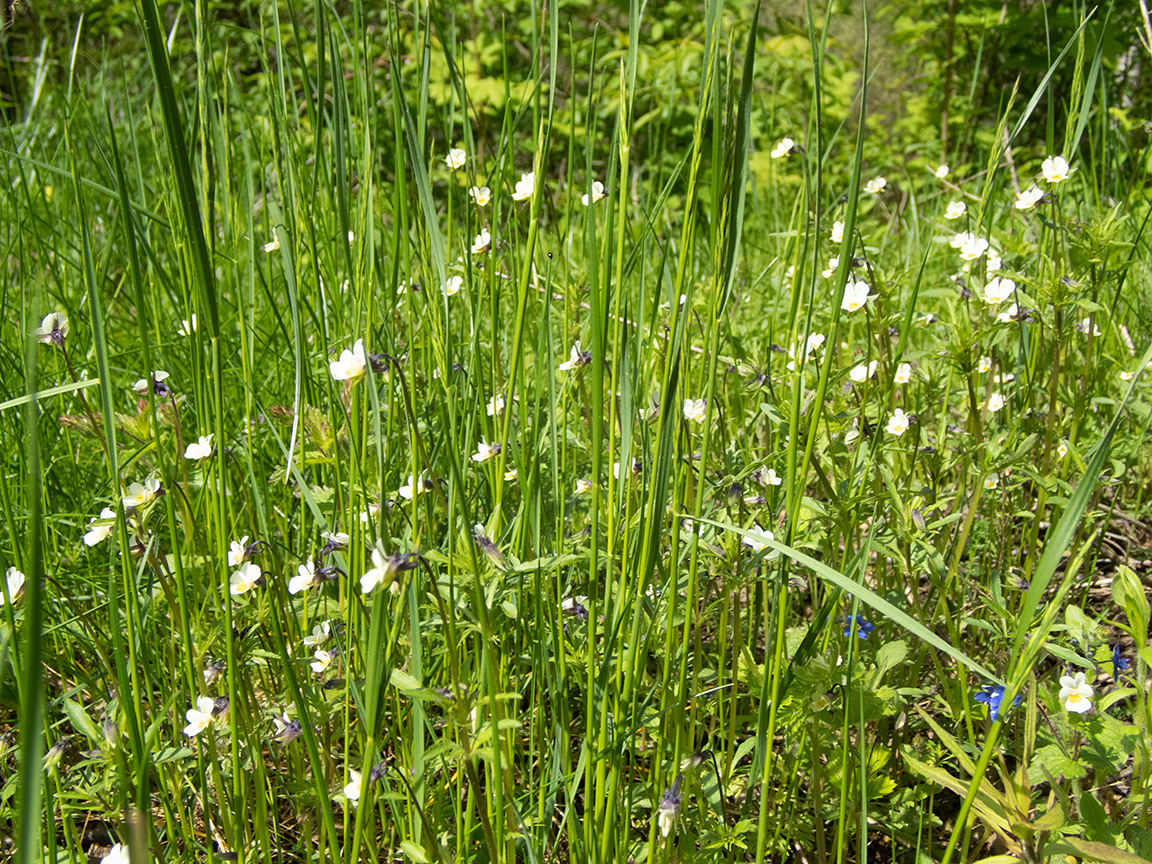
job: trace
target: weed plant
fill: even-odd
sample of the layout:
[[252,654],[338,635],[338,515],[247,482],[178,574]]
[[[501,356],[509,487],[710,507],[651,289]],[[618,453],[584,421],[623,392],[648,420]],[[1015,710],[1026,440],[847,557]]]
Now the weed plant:
[[[645,9],[632,0],[626,32],[579,32],[553,0],[531,8],[531,41],[481,32],[452,6],[263,3],[258,72],[239,73],[202,2],[171,19],[148,0],[138,6],[148,76],[128,76],[111,53],[91,79],[72,48],[60,86],[48,83],[4,131],[0,223],[6,258],[3,432],[0,652],[0,824],[14,836],[16,861],[450,862],[1143,860],[1152,856],[1147,569],[1149,452],[1146,151],[1108,114],[1092,12],[1041,79],[1004,96],[996,127],[966,137],[967,161],[892,153],[867,121],[867,9],[860,58],[835,57],[826,15],[807,8],[804,64],[783,87],[756,10],[705,2],[673,76],[649,75]],[[1016,145],[1041,101],[1064,108],[1042,151]],[[523,59],[495,85],[476,70],[479,46]],[[855,91],[830,98],[826,70],[861,61]],[[1049,91],[1053,70],[1074,71],[1071,92]]]

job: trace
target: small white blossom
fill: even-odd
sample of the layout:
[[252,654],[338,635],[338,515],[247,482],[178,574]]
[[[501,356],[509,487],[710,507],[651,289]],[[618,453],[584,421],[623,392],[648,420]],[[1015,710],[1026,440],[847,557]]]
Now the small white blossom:
[[831,235],[832,242],[837,243],[843,242],[844,223],[838,220],[833,223]]
[[1085,672],[1079,671],[1073,676],[1062,676],[1060,680],[1061,688],[1058,697],[1064,704],[1065,709],[1070,712],[1079,713],[1086,713],[1092,709],[1091,700],[1094,694],[1094,688],[1086,682]]
[[774,159],[782,158],[787,156],[792,152],[795,145],[793,140],[788,137],[784,137],[770,153],[770,157]]
[[522,173],[520,180],[516,184],[511,198],[515,201],[521,201],[529,199],[533,195],[535,178],[534,172]]
[[362,777],[361,773],[353,769],[348,769],[350,780],[343,788],[343,794],[349,803],[356,805],[360,799],[363,785]]
[[488,416],[495,416],[503,412],[506,403],[504,397],[500,395],[496,395],[489,400],[486,406],[486,412]]
[[448,278],[442,285],[442,290],[445,296],[452,296],[460,292],[463,285],[463,277],[456,275]]
[[944,216],[945,219],[954,220],[961,218],[965,213],[967,209],[966,204],[961,201],[952,201],[947,206]]
[[62,345],[69,331],[69,323],[67,318],[63,313],[54,312],[44,316],[40,327],[33,331],[33,334],[38,341],[44,344]]
[[859,281],[854,283],[850,282],[845,285],[844,293],[841,306],[842,310],[852,312],[864,307],[870,296],[869,291],[869,285],[865,282]]
[[464,166],[466,162],[467,156],[466,152],[462,149],[458,148],[451,148],[445,158],[445,162],[448,168],[454,171]]
[[905,384],[909,382],[911,375],[911,367],[909,363],[899,363],[894,376],[895,383],[901,384]]
[[322,674],[332,665],[332,655],[327,651],[318,648],[313,655],[313,661],[309,665],[315,674]]
[[472,186],[469,190],[469,195],[478,207],[485,207],[491,200],[491,191],[489,187],[485,186]]
[[889,419],[886,426],[886,431],[898,437],[903,435],[909,427],[910,423],[909,419],[902,409],[896,408],[893,414]]
[[101,858],[100,864],[130,864],[129,851],[127,846],[116,842],[111,848],[108,853]]
[[212,455],[212,440],[213,435],[211,433],[205,436],[200,436],[197,442],[190,443],[185,450],[184,457],[189,460],[200,461],[207,459]]
[[501,448],[499,443],[489,445],[485,440],[481,439],[477,446],[477,452],[471,456],[472,461],[479,463],[487,461],[500,453]]
[[206,695],[196,698],[195,706],[187,710],[185,714],[187,725],[182,732],[189,737],[194,737],[207,728],[212,721],[214,708],[214,700]]
[[272,252],[280,249],[280,243],[275,231],[273,229],[273,239],[262,246],[263,252]]
[[992,361],[991,357],[987,356],[982,356],[979,362],[977,371],[982,374],[987,372],[991,369]]
[[573,494],[582,494],[592,489],[593,483],[589,480],[581,478],[576,478]]
[[1044,160],[1042,164],[1042,173],[1045,179],[1051,184],[1055,184],[1066,181],[1070,175],[1069,163],[1061,156],[1054,156]]
[[987,304],[998,304],[1003,302],[1009,298],[1015,290],[1016,286],[1015,282],[1009,278],[994,277],[985,284],[983,291],[983,298]]
[[256,563],[248,562],[232,573],[229,580],[229,590],[231,594],[236,595],[244,594],[253,588],[261,576],[261,569]]
[[995,413],[1002,409],[1005,403],[1005,399],[1001,393],[997,392],[990,395],[987,402],[987,406],[989,413]]
[[234,567],[244,562],[247,552],[249,536],[245,535],[239,541],[235,540],[231,541],[229,550],[227,554],[227,563],[229,567]]
[[942,180],[946,179],[950,172],[950,167],[946,164],[942,164],[935,169],[933,173],[936,178]]
[[491,235],[487,229],[482,229],[475,237],[471,247],[471,251],[473,255],[478,255],[488,251],[491,245]]
[[979,259],[987,251],[989,244],[987,240],[979,237],[970,237],[960,248],[960,256],[963,260],[968,261]]
[[92,547],[106,539],[113,533],[115,526],[116,512],[106,507],[101,510],[100,516],[90,520],[88,530],[83,539],[85,545]]
[[126,494],[122,496],[122,506],[127,510],[143,506],[149,503],[160,493],[160,481],[155,478],[149,478],[142,484],[135,482],[130,485]]
[[701,421],[706,417],[707,404],[705,399],[685,399],[683,405],[683,413],[686,420]]
[[324,621],[313,626],[311,634],[303,638],[302,643],[305,647],[316,647],[323,644],[330,638],[331,632],[331,625],[330,621]]
[[561,363],[558,367],[559,371],[569,371],[585,365],[590,362],[591,358],[590,354],[582,351],[580,341],[577,339],[571,347],[569,360]]
[[999,480],[998,475],[993,473],[988,475],[984,478],[983,485],[984,489],[990,491],[996,489],[999,484]]
[[583,206],[587,207],[599,201],[605,197],[604,185],[599,181],[593,181],[591,188],[591,196],[587,193],[583,194],[581,199]]
[[297,574],[289,579],[288,588],[289,593],[294,595],[303,592],[312,586],[315,580],[315,565],[313,561],[308,561],[298,566]]
[[864,191],[869,194],[874,194],[878,195],[887,185],[886,178],[879,176],[870,180],[869,180],[865,187]]
[[822,271],[823,278],[831,278],[834,274],[839,266],[839,256],[834,256],[829,259],[828,267]]
[[874,375],[878,365],[878,361],[874,360],[866,364],[858,364],[849,371],[849,378],[855,383],[863,383]]
[[335,380],[357,380],[366,373],[367,361],[362,338],[355,342],[352,350],[344,349],[338,359],[329,363],[331,377]]
[[1015,209],[1020,210],[1028,210],[1032,209],[1040,202],[1044,195],[1044,192],[1034,185],[1030,189],[1017,193],[1014,205]]
[[[15,567],[9,567],[6,572],[5,581],[8,598],[14,603],[22,591],[26,580],[24,573]],[[0,593],[0,606],[5,605],[4,595]]]

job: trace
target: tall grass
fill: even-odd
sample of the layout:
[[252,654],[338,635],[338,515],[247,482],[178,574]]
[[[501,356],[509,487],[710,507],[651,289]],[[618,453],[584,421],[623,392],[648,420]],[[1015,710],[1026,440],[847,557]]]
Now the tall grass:
[[[2,334],[5,401],[4,560],[27,578],[5,584],[0,647],[5,759],[18,738],[20,774],[0,791],[0,819],[15,823],[20,861],[128,854],[132,860],[332,861],[767,860],[1040,860],[1055,853],[1111,862],[1150,856],[1146,589],[1135,571],[1148,466],[1144,225],[1137,196],[1109,202],[1098,167],[1117,135],[1098,99],[1103,60],[1086,24],[1052,56],[1079,69],[1062,152],[1073,168],[1067,180],[1016,144],[1051,76],[1012,96],[979,156],[937,178],[921,159],[876,163],[866,110],[868,21],[852,118],[838,129],[827,117],[831,10],[807,9],[809,105],[780,102],[759,11],[706,0],[677,78],[659,80],[644,32],[653,11],[631,2],[625,31],[582,32],[554,0],[531,7],[530,41],[514,25],[488,34],[460,7],[267,4],[257,34],[259,71],[238,68],[205,3],[173,20],[152,0],[140,2],[141,79],[110,57],[91,79],[73,65],[66,86],[44,92],[4,134],[3,234],[21,321]],[[1089,715],[1069,711],[1059,678],[1078,669],[1096,686]],[[991,244],[962,260],[949,241],[962,230]],[[70,331],[32,335],[45,313],[66,313]],[[481,65],[483,35],[500,48],[502,74]],[[1031,210],[1013,206],[1035,177],[1046,197]],[[1107,568],[1114,607],[1094,590]],[[1129,672],[1111,663],[1117,632]]]

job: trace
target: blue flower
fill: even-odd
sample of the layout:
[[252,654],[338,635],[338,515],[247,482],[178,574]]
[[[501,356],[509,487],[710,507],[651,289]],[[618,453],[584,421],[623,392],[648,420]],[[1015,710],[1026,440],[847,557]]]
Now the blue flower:
[[847,616],[845,620],[844,637],[850,637],[855,634],[852,632],[855,630],[861,639],[867,639],[875,626],[859,615],[854,616]]
[[[985,685],[973,697],[976,702],[984,703],[989,706],[990,719],[994,722],[998,719],[1000,709],[1005,690],[1004,685]],[[1022,694],[1017,694],[1012,703],[1013,707],[1017,707],[1022,702]]]
[[1112,660],[1114,671],[1113,678],[1118,681],[1121,672],[1129,668],[1131,663],[1130,659],[1126,658],[1121,655],[1120,644],[1113,645]]

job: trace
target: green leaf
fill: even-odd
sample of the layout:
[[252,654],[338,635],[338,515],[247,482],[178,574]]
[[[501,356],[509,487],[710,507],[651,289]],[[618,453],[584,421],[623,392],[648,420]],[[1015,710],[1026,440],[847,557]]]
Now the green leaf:
[[1107,864],[1150,864],[1148,859],[1103,843],[1090,841],[1077,837],[1064,837],[1059,840],[1048,844],[1044,851],[1046,856],[1058,854],[1070,855]]
[[100,378],[93,378],[59,386],[13,398],[0,404],[0,411],[36,400],[93,386],[100,383]]
[[1123,611],[1129,622],[1132,634],[1137,641],[1137,645],[1142,647],[1147,638],[1149,619],[1149,602],[1139,578],[1132,569],[1124,565],[1120,565],[1113,577],[1112,588],[1112,596],[1114,601]]
[[423,847],[409,840],[402,840],[400,844],[402,851],[412,860],[420,864],[430,864],[431,859],[428,856]]
[[97,744],[103,740],[103,735],[92,720],[85,708],[75,701],[70,699],[64,699],[63,708],[73,727],[87,737],[91,743]]
[[1076,779],[1082,777],[1086,774],[1086,769],[1081,763],[1068,757],[1058,745],[1052,744],[1038,748],[1029,767],[1029,772],[1034,773],[1038,776],[1044,771],[1054,778],[1063,777],[1067,779]]
[[907,656],[908,652],[907,644],[902,640],[886,642],[877,653],[876,660],[879,671],[886,672],[903,662]]

